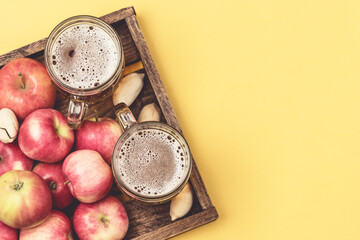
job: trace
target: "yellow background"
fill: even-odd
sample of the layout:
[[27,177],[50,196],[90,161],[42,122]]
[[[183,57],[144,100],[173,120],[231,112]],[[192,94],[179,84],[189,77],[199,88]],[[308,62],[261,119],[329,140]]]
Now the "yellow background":
[[113,0],[9,1],[1,0],[0,15],[0,54],[4,53],[47,36],[54,26],[65,18],[79,14],[100,16],[127,6],[134,5],[139,22],[172,103],[214,204],[218,209],[220,217],[217,221],[184,234],[174,239],[243,239],[250,240],[327,239],[360,239],[360,147],[360,2],[356,0],[270,0],[266,1],[246,0],[201,0],[197,1],[183,0],[168,1],[164,0],[123,1]]

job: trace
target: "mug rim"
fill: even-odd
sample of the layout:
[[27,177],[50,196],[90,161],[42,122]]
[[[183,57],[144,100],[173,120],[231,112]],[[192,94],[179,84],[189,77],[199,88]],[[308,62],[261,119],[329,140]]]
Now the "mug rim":
[[[192,170],[193,165],[193,161],[190,149],[188,144],[184,136],[177,130],[173,127],[166,123],[161,122],[157,121],[147,121],[145,122],[137,123],[132,126],[128,129],[124,131],[117,141],[114,148],[112,158],[111,165],[116,184],[122,191],[132,198],[139,201],[149,203],[157,204],[165,202],[172,199],[174,197],[184,188],[186,184],[189,180]],[[141,130],[152,129],[159,129],[153,127],[157,125],[167,128],[174,132],[174,134],[170,133],[169,131],[163,130],[172,136],[180,138],[183,142],[185,146],[189,161],[188,162],[188,167],[186,170],[186,175],[182,182],[180,183],[173,189],[167,193],[156,196],[148,196],[140,195],[134,191],[125,186],[125,184],[121,184],[115,169],[114,165],[117,158],[115,153],[117,149],[122,146],[118,146],[121,141],[125,142],[130,136],[136,132]],[[129,131],[133,131],[130,134]],[[128,132],[128,134],[124,133]]]
[[[107,23],[103,20],[94,16],[88,15],[77,15],[68,18],[62,21],[58,24],[55,27],[51,32],[46,42],[45,51],[44,49],[45,66],[54,84],[63,91],[72,95],[81,97],[85,97],[95,95],[100,93],[104,90],[110,87],[121,75],[123,71],[124,59],[124,52],[121,39],[115,29],[111,25]],[[98,86],[94,88],[80,90],[67,85],[58,80],[57,76],[54,72],[51,66],[51,62],[49,58],[51,46],[61,32],[70,27],[74,25],[80,23],[87,23],[96,24],[100,27],[113,39],[115,44],[118,49],[119,53],[119,60],[113,74],[109,78],[105,83]],[[110,35],[113,34],[113,36]]]

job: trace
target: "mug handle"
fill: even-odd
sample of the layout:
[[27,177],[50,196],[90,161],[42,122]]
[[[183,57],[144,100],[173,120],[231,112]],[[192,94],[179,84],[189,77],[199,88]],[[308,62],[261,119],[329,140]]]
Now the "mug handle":
[[121,102],[114,107],[115,114],[120,124],[124,130],[125,131],[133,125],[137,123],[137,122],[131,111],[127,105],[125,103]]
[[86,113],[88,106],[85,102],[79,102],[78,100],[77,102],[75,97],[72,97],[69,102],[67,120],[67,124],[70,128],[74,129],[78,129],[80,127]]

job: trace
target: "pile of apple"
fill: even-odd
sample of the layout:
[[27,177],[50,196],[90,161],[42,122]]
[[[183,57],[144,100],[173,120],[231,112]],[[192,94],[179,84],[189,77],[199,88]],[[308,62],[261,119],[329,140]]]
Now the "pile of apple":
[[[5,115],[0,115],[0,135],[3,139],[0,145],[0,239],[5,240],[19,239],[24,240],[30,239],[34,240],[49,239],[54,240],[73,239],[72,224],[76,233],[80,239],[122,239],[126,234],[128,227],[128,217],[122,203],[116,198],[108,194],[113,184],[113,177],[110,165],[113,148],[122,131],[118,123],[111,119],[88,120],[75,132],[68,127],[64,116],[58,111],[53,109],[56,97],[56,91],[44,66],[35,60],[24,58],[20,58],[10,62],[0,70],[0,107]],[[63,211],[70,207],[76,206],[73,216],[67,216]],[[15,113],[16,117],[11,117],[11,113]]]

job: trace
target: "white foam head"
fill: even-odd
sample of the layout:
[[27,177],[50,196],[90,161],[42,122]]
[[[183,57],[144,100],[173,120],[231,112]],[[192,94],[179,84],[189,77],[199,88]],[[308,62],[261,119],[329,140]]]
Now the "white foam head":
[[183,183],[186,178],[189,167],[187,160],[189,156],[185,153],[186,151],[179,141],[164,131],[156,129],[146,129],[134,133],[128,137],[116,154],[118,159],[117,166],[122,183],[129,189],[137,194],[147,197],[155,197],[169,194],[175,190]]
[[111,36],[104,30],[94,24],[79,24],[65,29],[54,41],[51,51],[51,63],[53,71],[59,81],[60,81],[65,85],[77,89],[92,89],[107,82],[116,71],[119,64],[121,53]]

